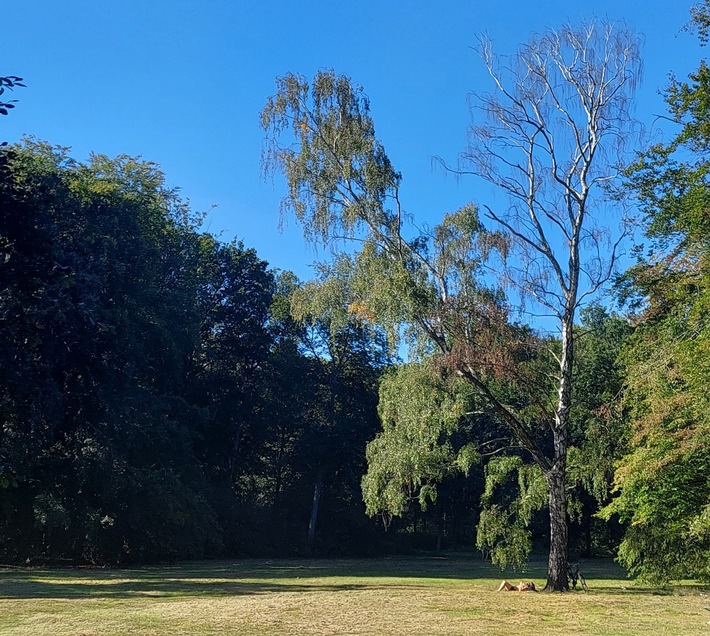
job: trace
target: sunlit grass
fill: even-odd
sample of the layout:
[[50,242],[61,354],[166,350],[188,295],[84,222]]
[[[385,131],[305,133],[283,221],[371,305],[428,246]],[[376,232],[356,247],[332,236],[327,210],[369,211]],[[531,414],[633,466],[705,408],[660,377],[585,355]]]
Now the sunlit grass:
[[[447,558],[400,558],[362,561],[306,560],[213,562],[126,570],[0,570],[0,634],[18,636],[45,634],[77,636],[199,634],[268,635],[368,635],[529,634],[542,635],[597,634],[685,636],[710,634],[710,589],[694,584],[661,589],[636,587],[611,562],[593,561],[583,564],[591,591],[564,594],[496,593],[502,573],[474,557],[459,556]],[[524,578],[544,584],[544,564],[534,562],[528,572],[505,575],[512,580]]]

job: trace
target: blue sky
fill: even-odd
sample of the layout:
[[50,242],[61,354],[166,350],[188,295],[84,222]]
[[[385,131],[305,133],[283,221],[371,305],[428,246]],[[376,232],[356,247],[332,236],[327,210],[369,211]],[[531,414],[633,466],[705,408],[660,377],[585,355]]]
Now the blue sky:
[[197,211],[217,206],[208,216],[207,229],[227,239],[238,237],[275,268],[290,269],[306,280],[311,274],[309,263],[324,255],[304,243],[293,219],[279,232],[279,204],[284,185],[263,179],[260,168],[262,136],[257,115],[274,88],[274,78],[291,71],[311,76],[321,67],[350,75],[369,95],[377,132],[396,168],[403,173],[402,199],[405,208],[417,218],[431,222],[471,201],[485,201],[491,194],[469,180],[458,181],[431,165],[434,154],[453,162],[465,146],[468,92],[490,88],[483,65],[473,49],[479,34],[488,34],[499,54],[510,54],[533,33],[595,16],[624,21],[644,38],[644,81],[638,93],[637,116],[648,125],[665,110],[659,92],[667,83],[669,72],[685,78],[704,54],[694,37],[682,31],[693,0],[502,1],[346,0],[253,1],[221,0],[3,0],[1,75],[21,75],[29,87],[17,91],[18,107],[0,122],[0,140],[16,141],[27,133],[58,145],[71,146],[74,158],[85,160],[90,152],[138,155],[161,165],[171,186],[178,186]]

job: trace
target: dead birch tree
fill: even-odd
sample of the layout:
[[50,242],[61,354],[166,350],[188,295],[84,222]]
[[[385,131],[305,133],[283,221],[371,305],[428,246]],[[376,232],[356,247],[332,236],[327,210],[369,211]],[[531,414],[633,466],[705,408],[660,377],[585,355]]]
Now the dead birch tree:
[[541,308],[555,320],[560,347],[554,354],[557,362],[556,399],[548,424],[553,439],[553,456],[532,455],[545,474],[549,488],[550,546],[547,589],[567,589],[568,527],[565,483],[575,347],[574,321],[580,307],[606,283],[613,272],[625,230],[623,205],[618,196],[611,202],[635,129],[629,111],[641,68],[638,40],[621,24],[590,23],[578,29],[567,26],[533,39],[510,58],[495,57],[489,41],[481,41],[481,53],[495,88],[491,93],[472,95],[474,114],[482,113],[484,121],[472,127],[459,172],[477,175],[506,195],[505,207],[483,205],[489,218],[507,233],[515,249],[504,270],[508,281],[518,288],[525,302]]

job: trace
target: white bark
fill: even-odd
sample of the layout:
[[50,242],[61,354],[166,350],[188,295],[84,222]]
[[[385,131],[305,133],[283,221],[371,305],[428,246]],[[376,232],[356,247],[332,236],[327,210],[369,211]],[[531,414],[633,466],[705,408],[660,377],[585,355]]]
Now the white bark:
[[532,455],[548,477],[551,533],[548,589],[566,589],[567,531],[565,479],[570,408],[572,404],[575,317],[580,306],[606,283],[612,273],[625,232],[622,203],[614,202],[620,227],[614,240],[610,240],[611,231],[602,220],[609,188],[617,180],[628,142],[633,139],[633,127],[628,113],[630,99],[641,72],[637,41],[620,25],[592,23],[577,31],[567,27],[534,40],[512,58],[502,61],[492,55],[490,42],[482,42],[481,52],[496,89],[494,93],[474,96],[474,107],[485,115],[485,123],[474,126],[460,172],[476,174],[508,195],[509,207],[502,212],[486,206],[489,218],[499,224],[512,238],[518,249],[506,269],[509,282],[515,285],[525,299],[532,300],[556,317],[559,338],[557,402],[548,424],[553,438],[554,456],[543,461]]

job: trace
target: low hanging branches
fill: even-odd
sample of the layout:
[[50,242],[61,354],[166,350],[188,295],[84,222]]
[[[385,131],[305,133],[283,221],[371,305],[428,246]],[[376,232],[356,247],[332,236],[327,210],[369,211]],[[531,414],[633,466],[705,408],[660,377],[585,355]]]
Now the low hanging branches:
[[[612,24],[588,24],[577,30],[567,27],[533,39],[507,64],[498,65],[487,44],[482,52],[496,90],[477,99],[487,122],[473,128],[464,171],[481,176],[510,196],[509,214],[486,208],[498,231],[486,229],[473,205],[446,216],[432,232],[419,231],[403,211],[399,194],[401,180],[376,137],[367,98],[348,78],[327,70],[318,73],[311,85],[302,77],[292,74],[277,80],[277,90],[261,113],[265,135],[264,166],[284,173],[289,187],[282,206],[303,224],[305,237],[337,249],[344,240],[355,240],[361,247],[352,260],[350,313],[378,323],[395,340],[404,327],[417,337],[421,352],[436,351],[443,365],[482,395],[497,418],[506,424],[547,478],[551,524],[551,546],[548,589],[567,589],[567,508],[565,484],[574,353],[574,322],[577,309],[609,279],[623,232],[611,242],[610,258],[604,259],[607,231],[602,223],[598,192],[613,185],[617,176],[618,141],[629,138],[628,106],[639,72],[638,43],[626,29]],[[523,361],[534,338],[520,340],[521,330],[509,324],[509,306],[500,288],[512,280],[524,294],[547,308],[558,319],[561,347],[554,353],[559,371],[550,383],[526,373]],[[503,373],[537,398],[538,410],[533,420],[506,403],[491,381]],[[493,287],[484,283],[483,265],[495,254],[507,260],[505,280]],[[539,436],[542,423],[551,441]]]

